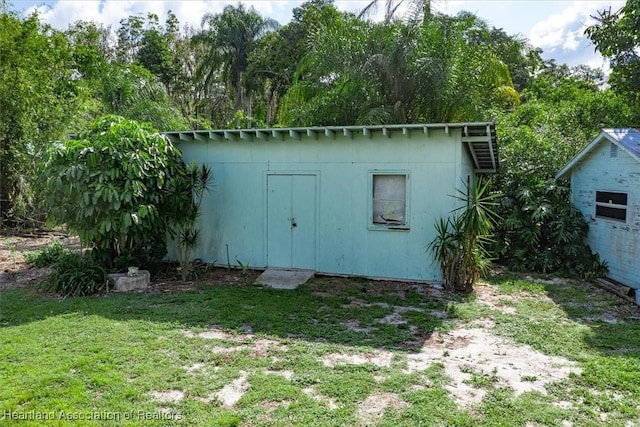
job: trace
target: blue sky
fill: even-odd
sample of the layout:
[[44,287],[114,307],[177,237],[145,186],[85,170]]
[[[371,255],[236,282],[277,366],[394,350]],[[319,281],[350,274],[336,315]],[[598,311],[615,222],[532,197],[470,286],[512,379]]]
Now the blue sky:
[[[497,28],[501,28],[510,35],[522,35],[534,46],[543,49],[545,59],[554,59],[559,63],[566,63],[572,66],[582,64],[607,69],[606,64],[583,33],[585,28],[593,22],[591,17],[601,10],[610,8],[615,11],[624,6],[625,1],[581,0],[568,1],[552,0],[433,0],[435,9],[452,16],[463,10],[470,11]],[[203,13],[216,13],[222,10],[226,4],[238,2],[210,0],[156,0],[134,1],[112,0],[77,0],[33,1],[9,0],[15,9],[31,12],[37,7],[43,20],[62,30],[77,20],[93,20],[117,28],[120,19],[134,14],[152,12],[163,18],[168,10],[172,10],[181,22],[198,27]],[[304,2],[298,1],[254,1],[243,1],[246,5],[254,6],[261,14],[275,19],[286,24],[291,18],[293,8]],[[370,0],[336,0],[335,4],[340,10],[359,12]],[[383,13],[381,6],[378,16]]]

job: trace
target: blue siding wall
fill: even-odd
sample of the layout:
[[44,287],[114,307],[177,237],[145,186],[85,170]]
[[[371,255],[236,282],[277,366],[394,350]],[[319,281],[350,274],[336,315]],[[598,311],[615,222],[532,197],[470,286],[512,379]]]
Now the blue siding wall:
[[[207,164],[214,171],[215,185],[202,203],[200,220],[201,242],[193,257],[219,265],[227,265],[227,247],[230,261],[235,266],[236,259],[253,267],[263,268],[268,266],[268,231],[267,184],[270,174],[302,174],[316,176],[316,205],[307,208],[316,210],[316,219],[315,260],[317,272],[427,281],[438,281],[442,277],[438,267],[425,247],[435,236],[434,224],[437,218],[448,215],[459,203],[452,197],[473,172],[472,164],[461,142],[460,130],[431,130],[429,136],[421,132],[394,133],[391,138],[376,133],[370,138],[358,134],[351,138],[340,135],[330,138],[326,136],[259,140],[188,142],[179,144],[185,161]],[[371,175],[375,173],[409,173],[407,193],[410,230],[379,230],[371,226]]]
[[[640,289],[640,164],[620,148],[617,157],[610,158],[611,147],[608,139],[604,138],[572,171],[571,184],[574,205],[583,213],[589,225],[589,233],[588,242],[594,252],[599,253],[602,260],[607,261],[610,270],[609,277],[635,289]],[[621,192],[628,194],[626,222],[596,217],[595,210],[596,191]]]

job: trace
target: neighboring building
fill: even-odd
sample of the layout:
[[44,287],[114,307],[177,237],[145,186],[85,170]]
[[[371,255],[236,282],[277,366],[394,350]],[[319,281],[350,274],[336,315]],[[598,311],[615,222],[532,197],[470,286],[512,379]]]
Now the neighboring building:
[[610,278],[634,289],[640,289],[640,131],[633,129],[605,129],[556,175],[556,179],[571,178],[572,201],[583,214],[589,226],[588,243],[593,251],[599,253],[601,260],[607,261]]
[[201,233],[199,246],[194,252],[194,257],[221,266],[242,264],[257,268],[307,269],[321,273],[425,281],[441,280],[439,267],[425,247],[435,236],[434,224],[438,218],[450,216],[452,211],[462,203],[454,197],[479,173],[494,173],[498,167],[495,127],[492,123],[463,123],[377,126],[357,126],[231,130],[175,131],[165,133],[181,150],[185,161],[208,165],[214,172],[214,186],[202,202],[199,222]]

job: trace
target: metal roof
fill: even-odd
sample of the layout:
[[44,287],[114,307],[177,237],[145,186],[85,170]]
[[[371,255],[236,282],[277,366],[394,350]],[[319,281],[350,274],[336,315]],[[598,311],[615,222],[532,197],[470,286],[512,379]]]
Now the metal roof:
[[338,135],[350,138],[358,134],[371,138],[374,133],[380,133],[388,138],[395,133],[406,135],[413,132],[421,132],[427,135],[433,130],[443,130],[448,134],[452,129],[461,130],[461,140],[473,160],[475,171],[479,173],[495,173],[499,167],[497,139],[495,129],[495,124],[491,122],[473,122],[469,123],[408,124],[391,125],[307,127],[256,129],[232,129],[210,130],[175,131],[164,132],[164,134],[175,141],[187,142],[192,141],[232,141],[245,140],[249,141],[258,140],[284,140],[286,136],[293,139],[310,138],[316,139],[321,136],[334,138]]
[[624,151],[640,163],[640,131],[633,128],[608,128],[602,130],[596,138],[584,148],[556,174],[556,179],[562,178],[596,146],[604,140],[617,145],[620,149]]

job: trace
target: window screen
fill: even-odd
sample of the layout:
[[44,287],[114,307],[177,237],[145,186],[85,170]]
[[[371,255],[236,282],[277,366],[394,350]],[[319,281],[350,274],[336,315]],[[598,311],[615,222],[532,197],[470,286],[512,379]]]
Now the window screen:
[[406,225],[406,196],[407,176],[403,174],[394,175],[378,174],[373,174],[373,216],[372,221],[374,224],[397,225],[402,226]]
[[611,219],[622,221],[626,221],[628,197],[627,193],[614,192],[596,191],[596,217]]
[[627,205],[627,193],[608,192],[596,191],[596,202],[606,203],[608,204]]

